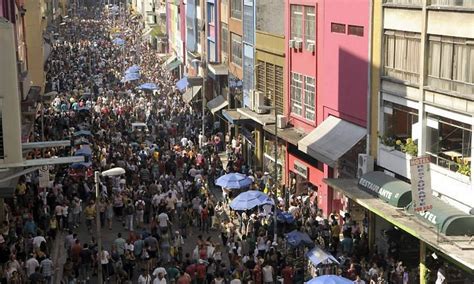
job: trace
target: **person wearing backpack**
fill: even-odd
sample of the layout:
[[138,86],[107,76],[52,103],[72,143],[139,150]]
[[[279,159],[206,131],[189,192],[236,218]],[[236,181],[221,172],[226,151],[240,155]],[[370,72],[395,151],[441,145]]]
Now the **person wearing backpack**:
[[126,220],[126,227],[129,231],[133,231],[134,219],[135,208],[131,200],[128,200],[127,204],[125,208]]

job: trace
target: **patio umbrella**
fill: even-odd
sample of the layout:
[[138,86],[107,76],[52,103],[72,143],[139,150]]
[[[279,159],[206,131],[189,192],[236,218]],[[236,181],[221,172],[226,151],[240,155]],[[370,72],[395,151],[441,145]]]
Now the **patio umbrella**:
[[278,221],[290,224],[292,224],[295,220],[294,216],[289,212],[278,212],[277,215],[277,219]]
[[316,247],[310,251],[306,253],[306,255],[313,265],[316,266],[324,262],[335,263],[339,263],[331,254],[327,253],[319,247]]
[[90,162],[81,162],[79,163],[74,163],[70,165],[70,168],[75,169],[83,169],[88,168],[93,164]]
[[74,153],[75,156],[80,156],[78,155],[86,156],[90,156],[92,155],[92,151],[90,147],[91,146],[85,145],[83,145],[82,148],[81,148]]
[[125,74],[125,75],[121,81],[123,83],[127,82],[132,81],[138,80],[140,77],[141,76],[137,73],[128,73],[130,74]]
[[141,68],[137,65],[134,65],[128,68],[127,69],[125,72],[125,74],[134,73],[139,73]]
[[236,198],[234,198],[230,204],[230,207],[234,210],[242,211],[245,210],[251,209],[257,206],[267,204],[274,204],[273,200],[264,193],[259,191],[250,190],[250,191],[243,192],[239,194]]
[[81,136],[92,136],[92,135],[91,131],[87,130],[82,130],[74,132],[74,134],[72,134],[76,137]]
[[143,83],[145,84],[141,84],[138,88],[142,90],[150,90],[150,91],[158,89],[157,85],[154,83]]
[[314,243],[311,239],[307,233],[296,230],[294,230],[287,234],[286,233],[287,242],[290,246],[295,247],[304,246],[313,247]]
[[353,284],[353,281],[343,277],[335,275],[323,275],[314,278],[310,280],[307,284]]
[[252,184],[252,180],[248,177],[245,175],[238,173],[230,173],[219,177],[216,181],[216,185],[220,186],[224,188],[233,189],[239,189],[248,187]]
[[125,40],[124,40],[120,38],[116,38],[112,40],[112,43],[116,45],[120,45],[120,46],[125,44]]

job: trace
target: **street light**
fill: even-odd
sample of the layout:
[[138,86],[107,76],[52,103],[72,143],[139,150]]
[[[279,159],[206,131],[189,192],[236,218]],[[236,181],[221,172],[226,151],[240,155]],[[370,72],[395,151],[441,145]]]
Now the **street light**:
[[[273,218],[274,226],[274,241],[276,244],[277,240],[277,210],[278,202],[277,193],[278,165],[278,138],[277,133],[278,135],[277,118],[277,111],[276,107],[266,106],[260,106],[259,108],[262,110],[273,110],[274,114],[275,122],[274,132],[275,137],[274,144],[274,185],[273,183],[274,189],[274,200],[275,206]],[[271,95],[271,93],[269,90],[269,94]]]
[[98,268],[97,273],[98,279],[98,283],[101,284],[103,283],[103,276],[101,260],[102,254],[101,256],[102,250],[101,230],[100,211],[98,207],[100,193],[99,195],[100,189],[100,176],[117,176],[121,175],[125,173],[125,169],[120,167],[116,167],[102,172],[96,171],[94,172],[94,176],[96,196],[96,225],[97,235],[98,257]]

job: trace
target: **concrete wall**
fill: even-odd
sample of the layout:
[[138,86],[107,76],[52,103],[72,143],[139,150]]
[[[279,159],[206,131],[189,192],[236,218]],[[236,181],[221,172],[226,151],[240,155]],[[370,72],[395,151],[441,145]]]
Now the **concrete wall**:
[[257,0],[256,3],[256,30],[276,35],[284,36],[284,17],[281,16],[284,14],[284,0]]
[[43,39],[42,37],[43,33],[42,26],[41,5],[39,1],[35,0],[25,0],[25,8],[27,11],[24,18],[25,20],[25,35],[27,47],[28,65],[28,71],[33,85],[44,87],[45,79],[45,75],[43,63]]

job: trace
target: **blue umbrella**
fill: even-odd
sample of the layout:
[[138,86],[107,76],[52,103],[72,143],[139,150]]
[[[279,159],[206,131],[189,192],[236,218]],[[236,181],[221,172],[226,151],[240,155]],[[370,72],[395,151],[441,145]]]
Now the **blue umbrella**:
[[177,87],[179,91],[184,92],[184,91],[187,87],[189,83],[188,82],[188,78],[185,76],[179,80],[176,84],[176,88]]
[[306,255],[313,265],[316,266],[323,262],[338,263],[339,263],[331,254],[327,253],[319,247],[316,247],[310,251],[306,253]]
[[309,284],[353,284],[353,281],[343,277],[335,275],[323,275],[314,278],[308,282],[306,283]]
[[311,239],[308,234],[297,230],[294,230],[287,234],[286,233],[287,243],[291,246],[293,247],[306,246],[310,247],[314,246],[314,243]]
[[120,38],[116,38],[111,41],[116,45],[123,45],[125,44],[125,40],[124,40]]
[[76,110],[79,112],[89,112],[90,110],[90,108],[85,106],[81,107],[80,107]]
[[154,83],[143,83],[145,84],[141,84],[138,88],[142,90],[154,90],[158,89],[157,85]]
[[284,222],[290,224],[294,222],[295,220],[294,216],[289,212],[278,212],[277,215],[277,220],[281,222]]
[[72,134],[76,137],[81,136],[92,136],[92,135],[91,131],[87,130],[82,130],[78,131],[73,133],[75,134]]
[[92,151],[90,147],[91,146],[86,145],[83,145],[82,148],[81,148],[74,153],[76,157],[77,156],[81,155],[84,156],[90,156],[92,155]]
[[273,200],[265,194],[263,192],[251,190],[249,191],[243,192],[233,199],[231,203],[230,202],[230,207],[234,210],[242,211],[254,208],[254,207],[266,204],[274,204]]
[[125,75],[121,81],[123,83],[136,80],[140,79],[140,75],[137,73],[128,73],[130,74],[125,74]]
[[125,74],[134,73],[139,73],[141,68],[137,65],[134,65],[130,67],[125,71]]
[[70,165],[70,168],[75,169],[83,169],[88,168],[93,164],[90,162],[81,162],[79,163],[74,163]]
[[90,142],[88,141],[89,140],[83,137],[81,137],[77,139],[74,142],[74,144],[75,146],[80,145],[90,144]]
[[248,177],[242,174],[238,173],[230,173],[219,177],[216,181],[216,185],[220,186],[224,188],[233,189],[239,189],[248,187],[252,184],[252,180]]

